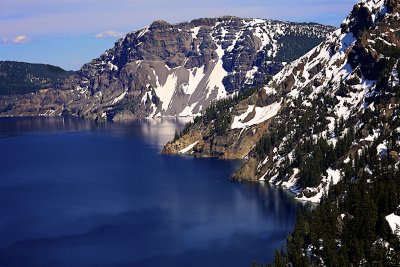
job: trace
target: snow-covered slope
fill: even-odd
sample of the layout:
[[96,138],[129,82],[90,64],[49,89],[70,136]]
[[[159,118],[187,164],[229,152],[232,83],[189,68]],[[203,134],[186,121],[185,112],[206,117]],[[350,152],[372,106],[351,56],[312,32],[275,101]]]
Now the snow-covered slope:
[[[284,98],[287,108],[276,119],[284,122],[298,120],[291,124],[293,129],[288,132],[290,136],[284,136],[274,152],[273,167],[258,175],[270,178],[290,165],[284,161],[293,162],[295,155],[295,146],[288,144],[294,141],[306,142],[309,138],[316,144],[321,138],[334,147],[339,139],[344,137],[348,131],[352,130],[365,134],[360,138],[353,140],[353,145],[347,149],[357,148],[361,154],[364,147],[371,146],[378,138],[382,137],[383,128],[388,129],[388,125],[381,123],[373,131],[378,134],[367,134],[371,129],[371,125],[363,116],[370,112],[385,108],[384,115],[398,121],[399,100],[394,93],[397,79],[396,75],[399,65],[400,48],[399,28],[399,14],[395,12],[388,12],[389,7],[381,0],[360,1],[338,30],[333,33],[321,44],[299,59],[290,64],[274,77],[272,82],[264,88],[267,94],[280,95]],[[305,189],[297,182],[302,176],[294,174],[288,179],[293,181],[286,187],[296,192],[302,187],[303,194],[299,194],[299,199],[319,202],[321,197],[328,192],[330,183],[336,184],[342,177],[341,171],[329,169],[322,171],[328,173],[322,176],[320,184],[315,187]],[[314,112],[313,118],[318,122],[309,124],[300,122],[309,112]],[[299,141],[290,137],[299,133],[298,127],[309,125],[309,131],[303,132]],[[285,175],[280,175],[279,179],[271,179],[272,183],[280,184],[289,178]],[[339,121],[343,123],[344,131],[338,131]],[[384,95],[390,102],[382,103]],[[340,164],[336,163],[331,168],[340,168]],[[345,162],[347,156],[355,154],[346,152]],[[392,147],[393,153],[397,153],[396,148]],[[395,52],[388,52],[391,47]],[[288,151],[287,147],[294,147]]]
[[[285,66],[260,92],[230,108],[231,120],[230,129],[221,137],[213,135],[216,122],[195,128],[206,141],[197,135],[188,135],[191,143],[198,140],[207,144],[202,147],[210,147],[206,154],[228,157],[242,156],[249,159],[232,178],[240,180],[264,180],[287,188],[298,194],[299,199],[317,202],[328,192],[330,186],[338,183],[343,177],[343,165],[352,161],[356,152],[363,153],[372,146],[376,147],[382,157],[391,157],[398,161],[399,146],[400,142],[396,130],[399,110],[398,75],[400,64],[400,34],[399,9],[397,1],[368,0],[358,3],[339,29],[330,34],[325,41],[300,58]],[[238,140],[251,144],[246,151],[237,154],[230,152]],[[331,152],[333,159],[325,160],[320,159],[321,152],[325,158]],[[173,152],[174,144],[170,144],[168,152]],[[365,172],[371,172],[368,166],[363,166]],[[315,147],[321,147],[320,151],[316,151]],[[386,147],[388,143],[392,144],[390,148]],[[185,135],[178,143],[185,140]]]
[[385,217],[385,218],[389,224],[390,227],[393,233],[394,234],[400,237],[400,216],[397,214],[393,213],[389,215]]

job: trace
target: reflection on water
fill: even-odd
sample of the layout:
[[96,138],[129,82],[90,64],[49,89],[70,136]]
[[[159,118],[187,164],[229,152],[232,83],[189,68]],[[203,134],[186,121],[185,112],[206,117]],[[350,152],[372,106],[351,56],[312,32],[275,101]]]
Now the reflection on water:
[[173,137],[175,129],[182,129],[184,120],[145,120],[124,124],[109,123],[99,124],[79,119],[45,118],[23,119],[0,119],[0,135],[7,138],[0,138],[0,186],[0,266],[41,266],[122,266],[247,266],[254,260],[265,262],[271,261],[276,248],[280,248],[294,225],[298,204],[286,191],[263,184],[243,184],[228,181],[229,175],[239,166],[240,162],[211,159],[195,159],[187,157],[161,155],[159,151],[164,144]]
[[107,123],[99,123],[89,120],[64,117],[40,117],[30,118],[24,117],[22,118],[0,118],[0,138],[7,137],[18,134],[31,133],[37,132],[44,133],[58,133],[88,131],[105,131],[108,133],[112,132],[113,134],[125,136],[137,136],[150,143],[157,146],[162,147],[169,141],[172,139],[176,129],[182,130],[185,124],[191,120],[191,118],[165,118],[143,119],[132,122],[120,123],[105,122]]
[[107,130],[117,131],[122,134],[129,135],[135,135],[139,134],[143,140],[159,147],[163,147],[166,143],[172,139],[176,130],[182,130],[185,124],[191,120],[191,118],[157,118],[155,119],[144,119],[129,123],[121,124],[106,124]]

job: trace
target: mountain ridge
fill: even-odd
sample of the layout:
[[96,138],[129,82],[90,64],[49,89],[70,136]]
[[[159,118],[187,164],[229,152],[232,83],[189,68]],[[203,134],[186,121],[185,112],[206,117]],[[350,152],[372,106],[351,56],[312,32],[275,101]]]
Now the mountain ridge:
[[[144,29],[128,33],[126,37],[117,41],[114,47],[108,50],[99,57],[86,64],[75,74],[57,88],[43,95],[39,94],[25,98],[21,97],[14,99],[13,107],[9,113],[0,115],[36,115],[41,114],[60,115],[64,113],[98,120],[152,117],[191,116],[201,113],[211,102],[250,86],[261,85],[267,77],[279,71],[285,63],[285,59],[292,59],[301,55],[321,41],[333,28],[316,24],[300,24],[258,19],[243,19],[234,17],[200,19],[174,24],[170,24],[164,21],[156,21]],[[289,34],[291,39],[279,41],[282,34]],[[0,105],[9,105],[12,100],[2,99]],[[299,51],[289,50],[292,45],[300,47]],[[43,99],[53,99],[39,106]],[[278,55],[280,61],[274,61]]]
[[53,87],[67,77],[73,74],[73,71],[67,71],[59,67],[50,64],[30,63],[15,61],[11,61],[0,61],[0,95],[21,94],[35,92],[40,89],[47,89]]

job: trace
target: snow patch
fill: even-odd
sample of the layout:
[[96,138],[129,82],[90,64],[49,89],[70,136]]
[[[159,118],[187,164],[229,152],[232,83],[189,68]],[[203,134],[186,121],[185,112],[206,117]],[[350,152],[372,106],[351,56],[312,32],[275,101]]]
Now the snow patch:
[[189,79],[188,84],[184,85],[183,88],[184,93],[189,95],[193,94],[201,81],[204,77],[205,76],[204,71],[204,66],[200,67],[202,68],[194,68],[190,70],[189,71]]
[[193,105],[187,106],[186,106],[184,110],[179,114],[179,116],[184,117],[193,117],[201,114],[193,114],[193,110],[196,105],[198,104],[196,103],[191,104]]
[[385,218],[389,224],[390,227],[392,231],[392,233],[400,237],[400,216],[398,216],[393,213],[389,215],[385,217]]
[[334,170],[330,168],[327,171],[327,177],[323,177],[319,186],[314,188],[307,188],[302,191],[306,190],[310,193],[314,195],[313,196],[308,198],[304,195],[300,197],[295,198],[302,201],[306,201],[314,203],[320,203],[321,199],[325,193],[326,194],[327,194],[329,190],[330,184],[336,185],[341,179],[341,174],[339,170]]
[[[257,125],[277,115],[278,111],[280,110],[283,99],[279,102],[276,102],[270,105],[263,107],[255,107],[254,105],[250,105],[248,106],[248,110],[243,114],[239,116],[235,116],[233,122],[231,126],[231,129],[240,129],[248,127],[255,125]],[[251,112],[255,111],[255,115],[251,120],[247,122],[243,122],[243,121]]]
[[149,28],[150,27],[147,27],[145,28],[141,31],[137,37],[137,39],[141,38],[143,36],[148,32],[150,31]]
[[206,98],[210,98],[209,97],[216,88],[218,90],[216,99],[220,99],[224,97],[226,97],[227,93],[225,89],[225,87],[222,82],[224,77],[228,75],[226,71],[223,67],[223,63],[222,58],[224,54],[224,50],[222,49],[220,45],[219,44],[216,53],[218,54],[218,58],[220,58],[214,63],[216,63],[214,68],[207,81],[207,85],[208,91]]
[[111,71],[118,71],[118,67],[110,62],[108,62],[107,65]]
[[200,141],[198,141],[194,142],[194,143],[179,151],[179,153],[183,154],[187,153],[193,149],[193,147]]
[[281,185],[285,188],[289,189],[290,190],[295,190],[295,187],[299,178],[296,176],[299,174],[300,170],[297,168],[295,168],[294,167],[292,176],[287,180],[289,181],[283,181]]
[[199,31],[201,28],[201,26],[197,26],[199,27],[194,27],[192,30],[191,35],[192,33],[192,39],[196,39],[198,35]]
[[340,170],[334,170],[330,168],[327,171],[328,177],[328,181],[330,181],[335,185],[340,181],[341,177],[341,175]]
[[129,90],[125,90],[125,92],[124,92],[117,97],[112,100],[111,104],[113,105],[119,102],[124,99],[128,91]]
[[382,143],[377,146],[377,155],[378,155],[382,158],[387,155],[388,148],[387,147],[387,143],[386,141]]
[[178,78],[175,73],[171,73],[173,74],[168,75],[167,79],[164,85],[160,85],[156,88],[155,89],[156,94],[162,102],[162,108],[165,112],[168,109],[169,105],[174,94],[177,83]]

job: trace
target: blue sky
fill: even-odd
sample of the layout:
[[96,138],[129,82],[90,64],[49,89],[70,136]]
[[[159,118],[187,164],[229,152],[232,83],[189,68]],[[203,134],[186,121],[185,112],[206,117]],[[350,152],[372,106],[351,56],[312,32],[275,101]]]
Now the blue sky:
[[81,65],[98,56],[107,49],[112,47],[115,41],[125,33],[143,28],[154,20],[161,19],[174,23],[202,17],[213,17],[225,15],[231,15],[254,18],[267,18],[300,22],[315,22],[338,26],[358,0],[227,0],[168,0],[66,0],[0,0],[0,60],[13,60],[40,63],[47,63],[57,65],[67,69],[79,69]]

